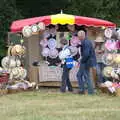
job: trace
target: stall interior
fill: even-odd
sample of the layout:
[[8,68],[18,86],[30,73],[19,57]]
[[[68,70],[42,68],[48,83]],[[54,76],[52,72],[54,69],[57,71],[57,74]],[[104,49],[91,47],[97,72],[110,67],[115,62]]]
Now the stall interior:
[[[72,52],[72,56],[76,62],[77,61],[78,61],[80,57],[79,46],[80,48],[80,43],[77,37],[77,32],[80,30],[84,30],[87,34],[88,39],[90,39],[93,43],[94,45],[94,40],[95,40],[97,36],[99,36],[103,37],[103,28],[99,27],[90,27],[74,25],[67,25],[69,24],[61,25],[59,24],[55,25],[51,25],[45,27],[45,30],[41,32],[35,34],[35,33],[30,37],[25,37],[24,40],[25,45],[27,48],[26,57],[28,58],[25,62],[29,69],[29,75],[30,81],[34,81],[43,86],[60,86],[61,76],[62,74],[61,61],[59,57],[60,53],[61,55],[61,48],[60,41],[63,37],[64,38],[68,40],[69,48],[70,48]],[[77,83],[76,74],[78,70],[78,66],[74,66],[71,71],[70,74],[70,80],[72,81],[73,85],[73,86],[77,86]],[[91,72],[91,76],[95,81],[96,77],[93,69]]]

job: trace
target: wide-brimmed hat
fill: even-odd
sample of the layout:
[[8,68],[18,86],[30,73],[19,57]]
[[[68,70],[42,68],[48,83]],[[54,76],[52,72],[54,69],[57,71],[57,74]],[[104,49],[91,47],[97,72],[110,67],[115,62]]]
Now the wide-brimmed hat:
[[48,48],[43,48],[42,53],[41,52],[42,56],[47,57],[48,57],[50,49]]
[[108,66],[109,67],[105,67],[103,71],[103,75],[106,77],[111,77],[111,73],[113,69],[112,67]]
[[53,58],[57,58],[58,54],[58,50],[56,49],[50,49],[49,53],[49,57],[55,59]]
[[32,31],[30,26],[26,26],[22,29],[22,33],[24,37],[28,37],[32,36]]
[[113,32],[111,28],[107,28],[106,30],[105,28],[104,34],[106,38],[111,38],[113,33]]
[[104,41],[103,37],[99,36],[97,38],[96,36],[95,42],[104,42]]

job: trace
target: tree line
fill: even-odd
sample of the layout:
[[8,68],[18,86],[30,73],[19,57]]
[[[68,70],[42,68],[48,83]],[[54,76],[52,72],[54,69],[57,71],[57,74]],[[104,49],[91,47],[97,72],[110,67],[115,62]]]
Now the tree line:
[[9,30],[10,26],[12,22],[13,21],[18,19],[27,18],[38,16],[41,16],[55,14],[60,13],[61,9],[63,10],[63,13],[77,15],[92,17],[96,17],[102,19],[108,20],[114,22],[119,26],[120,26],[120,9],[120,4],[119,0],[78,0],[37,0],[0,0],[0,55],[2,58],[5,54],[6,50],[5,43],[5,39],[7,39],[7,33]]

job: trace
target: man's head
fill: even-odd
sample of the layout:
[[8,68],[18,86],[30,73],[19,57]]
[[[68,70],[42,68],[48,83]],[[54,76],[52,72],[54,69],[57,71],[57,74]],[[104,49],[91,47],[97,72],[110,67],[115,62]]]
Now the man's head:
[[64,46],[68,44],[68,41],[64,38],[63,37],[60,41],[60,43],[63,47]]
[[84,40],[86,36],[85,31],[82,30],[78,31],[78,35],[77,33],[79,40]]

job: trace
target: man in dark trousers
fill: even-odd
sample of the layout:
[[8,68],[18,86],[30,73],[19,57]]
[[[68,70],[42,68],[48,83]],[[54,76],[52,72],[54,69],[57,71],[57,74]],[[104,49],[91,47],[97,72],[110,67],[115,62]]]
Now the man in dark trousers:
[[[72,68],[68,68],[66,65],[66,64],[65,60],[67,56],[64,58],[63,56],[62,63],[63,70],[62,77],[62,81],[60,90],[61,92],[65,92],[66,91],[66,87],[68,87],[68,91],[71,92],[73,91],[71,83],[69,77],[69,73],[71,69]],[[65,50],[69,52],[68,45],[68,41],[67,40],[63,38],[63,40],[62,38],[60,42],[62,46],[62,50],[64,51]]]
[[94,92],[92,80],[90,78],[90,69],[91,67],[95,67],[96,65],[96,58],[94,49],[92,45],[91,41],[86,38],[86,34],[85,31],[81,30],[78,33],[78,37],[81,43],[81,54],[80,67],[78,71],[77,76],[79,87],[80,90],[79,93],[84,94],[85,92],[85,87],[87,84],[88,94],[93,94]]

